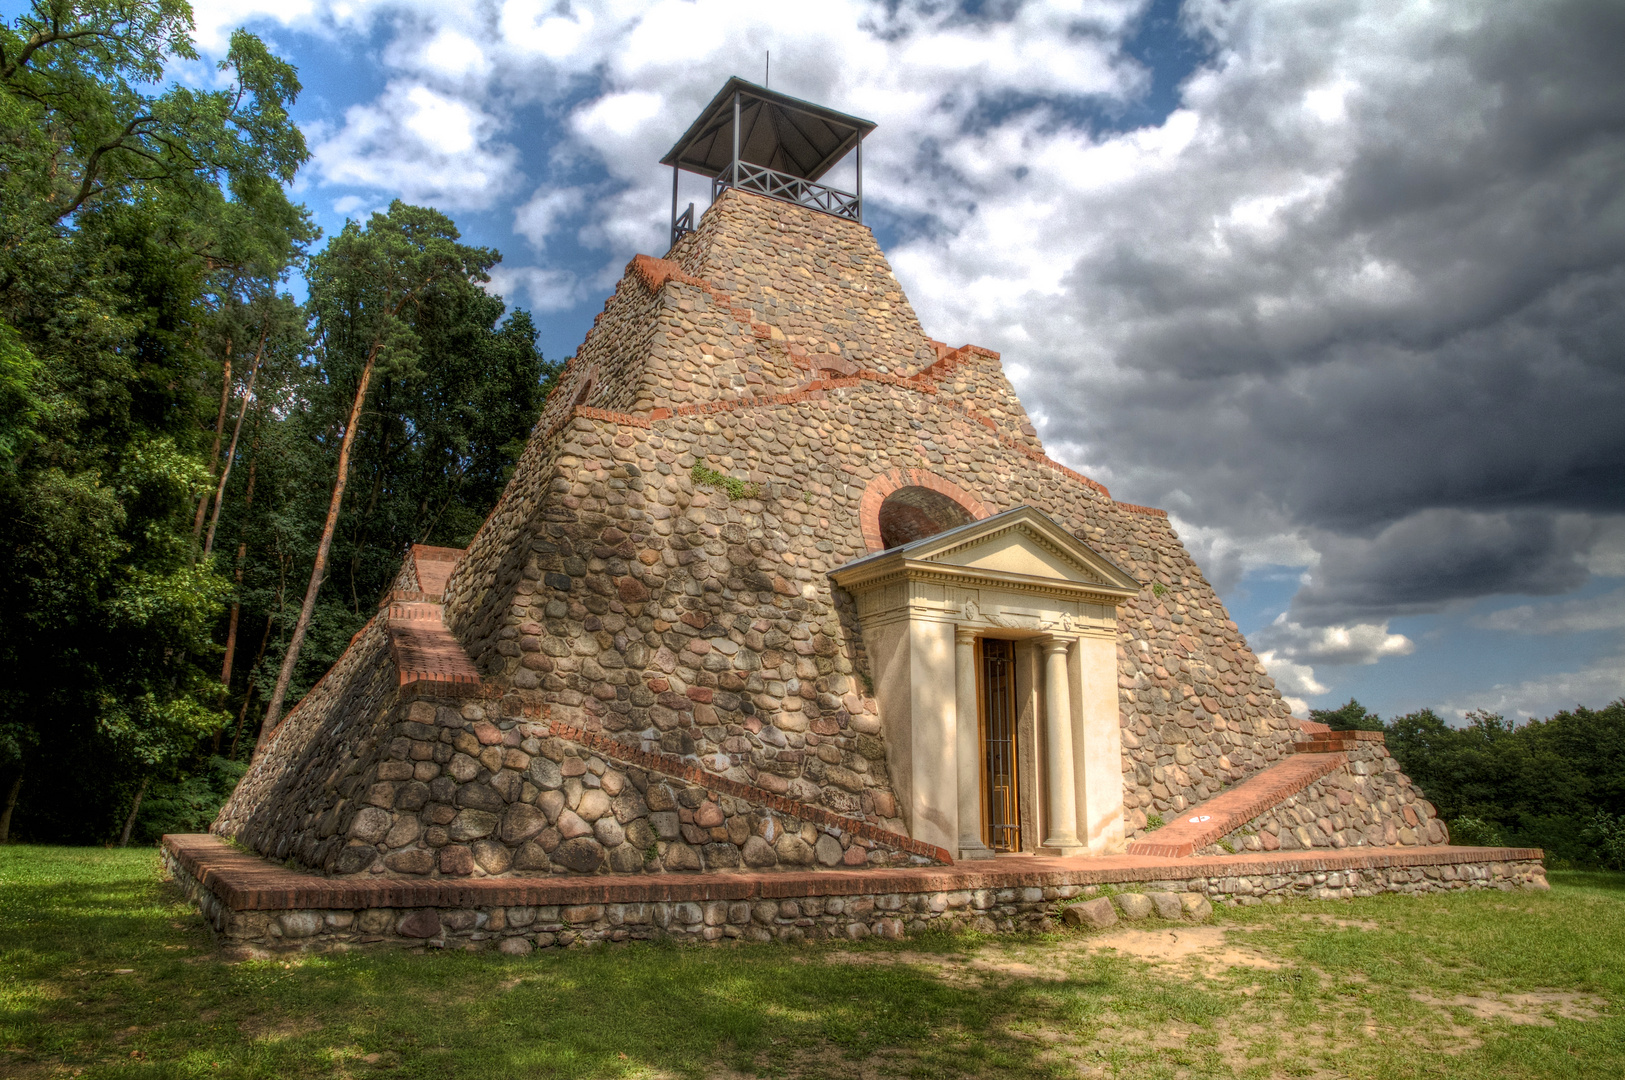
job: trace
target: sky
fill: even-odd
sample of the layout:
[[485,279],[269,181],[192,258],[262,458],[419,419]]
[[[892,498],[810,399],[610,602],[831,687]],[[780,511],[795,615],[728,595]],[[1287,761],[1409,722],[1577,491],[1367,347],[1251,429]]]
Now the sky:
[[[304,90],[295,110],[313,153],[294,190],[329,233],[397,198],[446,210],[470,240],[504,252],[492,288],[535,315],[549,357],[572,354],[633,254],[665,252],[671,175],[657,162],[730,74],[760,81],[769,50],[773,88],[878,122],[864,153],[866,216],[931,337],[998,349],[1052,456],[1107,484],[1116,498],[1163,508],[1280,686],[1299,709],[1336,707],[1353,696],[1384,717],[1431,706],[1453,721],[1478,708],[1523,718],[1625,697],[1625,64],[1625,4],[1572,0],[1120,0],[767,4],[727,0],[431,0],[217,0],[196,5],[201,62],[174,77],[207,82],[234,26],[248,26],[299,67]],[[681,199],[707,205],[706,181],[687,176]],[[850,187],[845,165],[828,182]]]

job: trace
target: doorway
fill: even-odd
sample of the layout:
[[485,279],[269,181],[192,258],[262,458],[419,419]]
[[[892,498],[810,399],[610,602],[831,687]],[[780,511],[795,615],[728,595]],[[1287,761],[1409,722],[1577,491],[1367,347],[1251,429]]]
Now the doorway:
[[985,638],[980,640],[980,708],[984,767],[983,772],[984,842],[996,852],[1016,852],[1021,850],[1018,779],[1018,756],[1014,642]]

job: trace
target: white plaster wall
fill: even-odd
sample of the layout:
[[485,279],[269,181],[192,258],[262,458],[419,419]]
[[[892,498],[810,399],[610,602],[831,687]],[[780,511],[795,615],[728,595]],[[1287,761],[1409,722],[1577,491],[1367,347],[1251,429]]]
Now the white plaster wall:
[[910,623],[910,648],[912,660],[911,787],[911,834],[915,839],[957,851],[958,797],[955,744],[957,728],[956,667],[954,625],[946,622],[914,620]]
[[1117,674],[1117,643],[1115,637],[1091,636],[1081,637],[1070,652],[1069,663],[1072,687],[1074,774],[1078,812],[1078,834],[1092,855],[1121,853],[1126,847]]

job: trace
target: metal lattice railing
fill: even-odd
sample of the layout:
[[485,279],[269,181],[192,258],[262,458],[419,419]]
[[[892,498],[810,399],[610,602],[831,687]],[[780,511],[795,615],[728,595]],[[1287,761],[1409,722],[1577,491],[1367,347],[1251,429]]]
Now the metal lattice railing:
[[733,187],[803,206],[858,222],[862,221],[861,198],[857,195],[750,163],[737,162],[737,179],[731,180],[726,171],[714,178],[712,184],[713,200],[729,187]]
[[686,234],[695,231],[694,217],[695,213],[695,204],[691,202],[684,213],[675,219],[672,226],[671,245],[674,247],[680,238]]

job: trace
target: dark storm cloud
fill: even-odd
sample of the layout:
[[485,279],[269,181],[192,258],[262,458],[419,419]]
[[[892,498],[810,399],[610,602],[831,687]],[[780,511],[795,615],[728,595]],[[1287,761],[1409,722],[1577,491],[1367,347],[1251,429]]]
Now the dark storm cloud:
[[[1109,466],[1115,490],[1240,538],[1296,529],[1322,556],[1292,612],[1307,624],[1387,617],[1491,593],[1551,594],[1578,586],[1596,530],[1555,514],[1615,515],[1625,511],[1625,69],[1625,4],[1440,5],[1399,18],[1356,4],[1300,5],[1296,21],[1248,4],[1202,7],[1221,46],[1220,66],[1186,88],[1200,120],[1176,168],[1146,168],[1135,184],[1085,196],[1075,218],[1087,250],[1075,259],[1061,310],[1035,334],[1055,349],[1056,368],[1034,374],[1068,379],[1075,393],[1049,396],[1047,438],[1081,447],[1080,459]],[[1080,369],[1076,341],[1095,342]]]
[[1316,538],[1323,558],[1293,601],[1293,618],[1309,626],[1379,620],[1393,615],[1437,610],[1450,602],[1497,593],[1551,595],[1569,591],[1584,583],[1589,575],[1585,562],[1596,530],[1584,516],[1519,511],[1487,514],[1435,509],[1418,512],[1368,538],[1331,534]]

